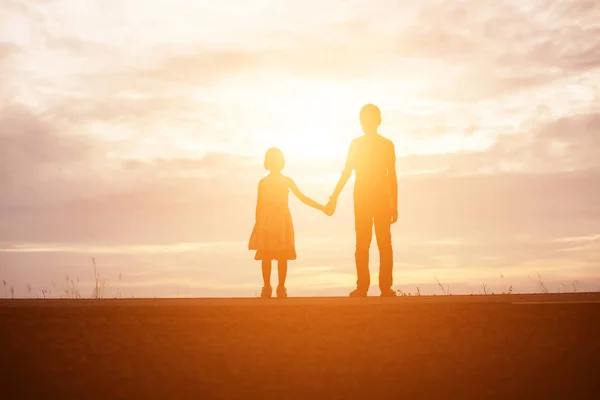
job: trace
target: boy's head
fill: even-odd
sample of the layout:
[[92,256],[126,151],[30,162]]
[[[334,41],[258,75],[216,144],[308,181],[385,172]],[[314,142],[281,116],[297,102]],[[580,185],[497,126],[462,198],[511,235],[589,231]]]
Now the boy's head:
[[277,148],[271,148],[267,150],[265,155],[264,168],[272,172],[281,172],[285,165],[285,160],[283,154],[281,150]]
[[360,121],[363,131],[367,133],[375,131],[381,123],[381,113],[378,107],[373,104],[367,104],[361,108],[360,113]]

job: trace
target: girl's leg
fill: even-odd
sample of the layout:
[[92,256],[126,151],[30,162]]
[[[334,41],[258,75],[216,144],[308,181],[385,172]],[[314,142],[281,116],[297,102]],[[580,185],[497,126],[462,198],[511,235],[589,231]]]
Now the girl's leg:
[[270,284],[271,278],[271,260],[262,260],[262,274],[265,288],[270,288],[271,286],[271,282]]
[[287,268],[288,264],[287,260],[278,260],[278,287],[285,287],[285,283],[287,275]]

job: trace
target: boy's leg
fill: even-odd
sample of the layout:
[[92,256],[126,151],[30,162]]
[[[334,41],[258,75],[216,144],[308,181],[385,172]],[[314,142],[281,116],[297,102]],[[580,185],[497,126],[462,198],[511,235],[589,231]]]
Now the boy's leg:
[[393,252],[391,236],[391,216],[387,213],[379,213],[375,215],[374,221],[376,238],[380,256],[379,281],[379,286],[382,293],[386,293],[391,290],[393,282]]
[[287,274],[288,261],[286,260],[278,260],[278,287],[285,287],[285,285]]
[[372,210],[368,202],[360,201],[355,195],[355,207],[354,211],[355,217],[356,245],[355,258],[357,274],[357,290],[366,293],[369,289],[370,283],[369,260],[369,250],[372,239],[373,221]]
[[270,288],[271,286],[271,282],[270,284],[271,278],[271,260],[262,260],[262,274],[265,288]]

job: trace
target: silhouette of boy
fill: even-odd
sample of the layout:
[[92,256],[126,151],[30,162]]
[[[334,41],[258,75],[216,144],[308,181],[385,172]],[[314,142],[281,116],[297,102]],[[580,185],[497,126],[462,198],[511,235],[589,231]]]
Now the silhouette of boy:
[[379,108],[372,104],[367,104],[360,110],[360,121],[364,135],[353,140],[350,146],[345,167],[325,209],[326,215],[333,215],[340,194],[354,170],[356,174],[354,193],[354,206],[356,241],[355,259],[357,271],[357,289],[350,293],[350,297],[366,297],[370,284],[369,259],[369,250],[372,238],[373,224],[375,228],[376,238],[380,256],[379,285],[382,297],[393,297],[397,295],[392,288],[393,253],[391,238],[391,225],[398,220],[397,199],[397,179],[395,167],[395,150],[393,142],[378,133],[378,128],[381,123],[381,116]]

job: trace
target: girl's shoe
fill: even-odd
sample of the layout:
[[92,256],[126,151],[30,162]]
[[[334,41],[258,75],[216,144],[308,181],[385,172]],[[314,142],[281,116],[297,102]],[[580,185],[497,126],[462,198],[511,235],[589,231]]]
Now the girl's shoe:
[[267,299],[272,297],[272,287],[264,287],[261,289],[261,293],[260,297],[264,299]]
[[279,286],[276,291],[277,295],[277,298],[284,299],[282,298],[287,298],[287,290],[285,287],[281,286]]

